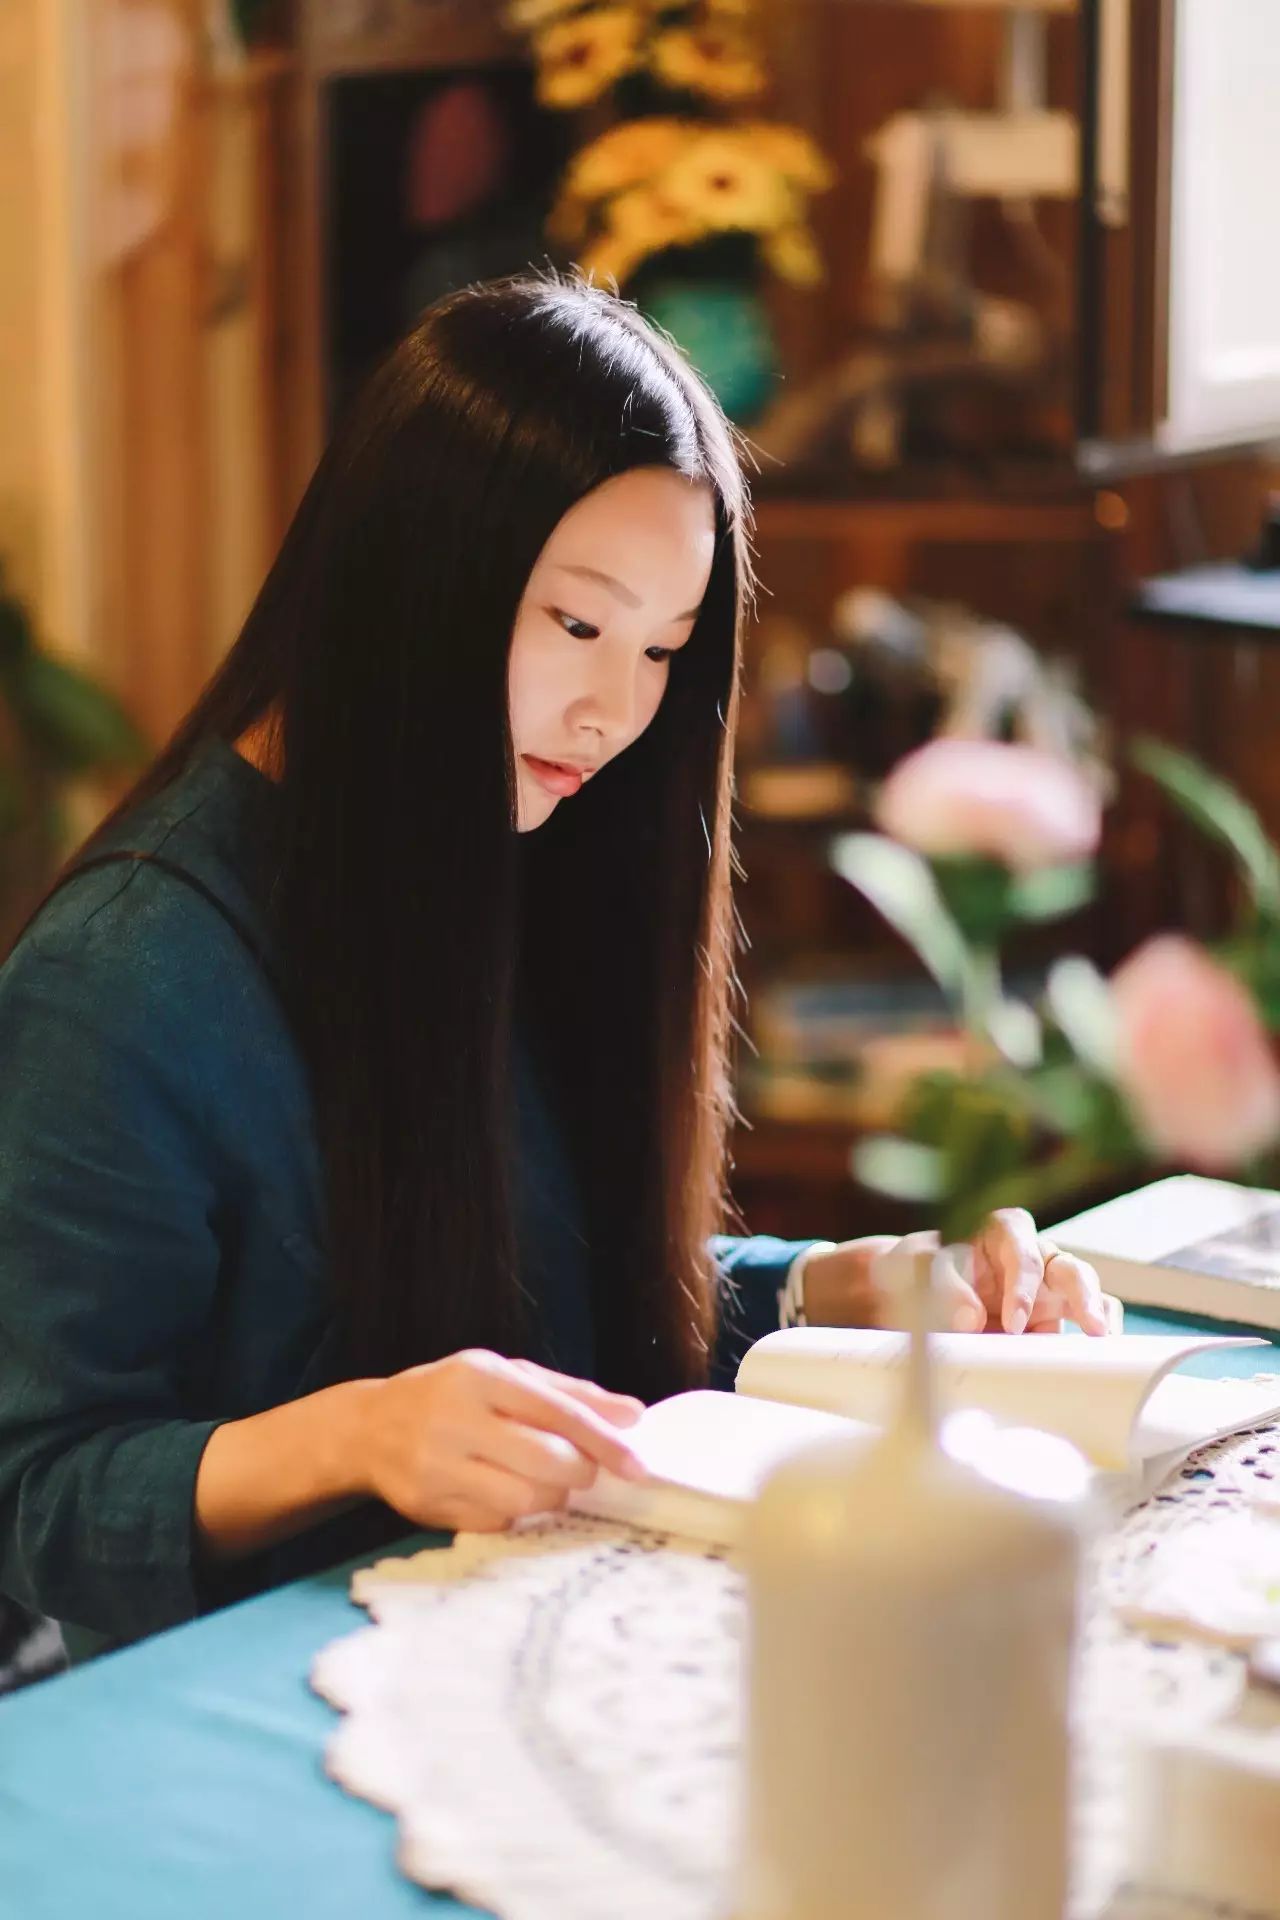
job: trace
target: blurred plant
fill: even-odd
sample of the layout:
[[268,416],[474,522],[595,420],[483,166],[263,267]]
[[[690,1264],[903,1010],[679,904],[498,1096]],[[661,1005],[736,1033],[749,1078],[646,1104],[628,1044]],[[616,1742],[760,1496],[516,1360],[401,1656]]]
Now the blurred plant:
[[210,0],[208,19],[210,37],[214,44],[234,37],[243,48],[251,47],[263,32],[278,24],[283,10],[276,0]]
[[1047,657],[1014,628],[959,604],[916,596],[900,599],[872,587],[858,586],[840,593],[831,610],[832,635],[858,660],[859,676],[890,693],[916,689],[937,709],[930,731],[948,738],[1014,740],[1076,762],[1103,793],[1111,790],[1105,729],[1079,691],[1074,667],[1061,658]]
[[1170,1162],[1271,1184],[1266,1162],[1280,1143],[1280,1078],[1271,1037],[1280,1029],[1280,858],[1251,807],[1195,761],[1153,742],[1141,743],[1134,757],[1193,822],[1229,847],[1245,880],[1240,921],[1216,953],[1174,934],[1146,941],[1108,981],[1081,955],[1062,956],[1050,970],[1042,1003],[1034,1007],[1006,992],[1000,947],[1019,925],[1061,918],[1091,898],[1101,817],[1096,790],[1074,766],[1031,748],[939,739],[900,762],[882,788],[876,816],[885,833],[845,835],[834,845],[833,864],[881,911],[944,989],[985,1063],[971,1074],[929,1074],[915,1083],[904,1101],[898,1135],[870,1140],[856,1154],[857,1175],[873,1189],[937,1208],[946,1238],[966,1238],[996,1204],[1050,1212],[1087,1188],[1136,1176],[1151,1162]]
[[532,35],[539,99],[554,110],[582,109],[614,91],[618,122],[578,152],[568,169],[548,225],[553,241],[573,250],[583,272],[625,284],[645,261],[674,249],[691,250],[721,235],[738,236],[756,263],[801,286],[816,284],[824,270],[808,221],[808,198],[832,185],[834,172],[810,137],[790,125],[726,118],[724,112],[762,94],[768,79],[749,0],[511,0],[506,18]]
[[43,883],[65,850],[64,800],[71,782],[95,773],[127,769],[146,758],[147,746],[116,700],[84,672],[40,649],[26,607],[8,592],[0,566],[0,920],[8,920]]

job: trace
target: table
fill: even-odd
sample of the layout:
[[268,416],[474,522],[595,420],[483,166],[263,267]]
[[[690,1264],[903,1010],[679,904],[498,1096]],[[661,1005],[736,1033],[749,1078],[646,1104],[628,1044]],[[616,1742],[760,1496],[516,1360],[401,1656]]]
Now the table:
[[[365,1622],[346,1596],[351,1566],[344,1566],[194,1622],[0,1701],[0,1920],[292,1920],[436,1920],[473,1911],[401,1880],[395,1866],[392,1819],[337,1789],[322,1773],[322,1751],[336,1717],[308,1688],[307,1673],[317,1649]],[[1192,1369],[1220,1375],[1280,1370],[1280,1345],[1198,1357]],[[1198,1330],[1198,1324],[1176,1316],[1131,1312],[1126,1323],[1131,1332]],[[409,1553],[447,1537],[417,1535],[391,1551]]]

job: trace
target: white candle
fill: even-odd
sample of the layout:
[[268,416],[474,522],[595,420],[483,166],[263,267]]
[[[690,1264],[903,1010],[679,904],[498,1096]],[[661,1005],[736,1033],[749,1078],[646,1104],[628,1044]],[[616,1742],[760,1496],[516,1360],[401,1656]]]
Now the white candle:
[[750,1602],[748,1653],[749,1729],[737,1920],[1061,1920],[1067,1888],[1068,1700],[1086,1471],[1062,1442],[1055,1457],[1068,1468],[1054,1498],[1013,1491],[939,1443],[924,1332],[917,1326],[899,1420],[874,1448],[829,1441],[784,1466],[770,1479],[748,1520],[745,1546]]

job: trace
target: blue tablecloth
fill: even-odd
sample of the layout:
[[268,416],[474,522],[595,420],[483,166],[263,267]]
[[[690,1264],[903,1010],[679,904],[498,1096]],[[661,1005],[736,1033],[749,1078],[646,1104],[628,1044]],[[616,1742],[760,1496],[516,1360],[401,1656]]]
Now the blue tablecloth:
[[[394,1822],[325,1779],[321,1754],[336,1717],[308,1688],[307,1675],[316,1650],[366,1619],[346,1597],[350,1568],[340,1568],[201,1620],[0,1701],[0,1920],[345,1920],[403,1920],[470,1911],[411,1886],[394,1869]],[[1196,1371],[1245,1375],[1280,1369],[1275,1348],[1237,1350],[1191,1363]],[[1130,1313],[1128,1331],[1182,1331],[1187,1321]],[[404,1553],[425,1544],[422,1536],[405,1542]]]
[[0,1701],[0,1920],[395,1920],[466,1911],[451,1900],[434,1899],[398,1876],[394,1862],[394,1822],[325,1779],[321,1751],[337,1717],[308,1687],[307,1674],[317,1649],[368,1620],[347,1598],[350,1569],[343,1568],[255,1598]]

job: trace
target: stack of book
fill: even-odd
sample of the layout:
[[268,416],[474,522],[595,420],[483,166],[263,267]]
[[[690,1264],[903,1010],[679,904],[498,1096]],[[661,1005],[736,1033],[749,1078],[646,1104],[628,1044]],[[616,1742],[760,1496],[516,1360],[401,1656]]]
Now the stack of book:
[[755,1117],[779,1121],[845,1124],[859,1130],[891,1127],[911,1081],[927,1071],[966,1071],[975,1064],[972,1042],[960,1031],[939,990],[926,980],[873,977],[776,981],[756,992],[751,1002],[752,1034],[759,1054],[743,1063],[740,1078],[744,1107]]
[[1205,1318],[1280,1334],[1280,1193],[1189,1175],[1164,1179],[1072,1217],[1050,1230],[1050,1238],[1059,1246],[1088,1260],[1098,1270],[1105,1290],[1130,1305]]

